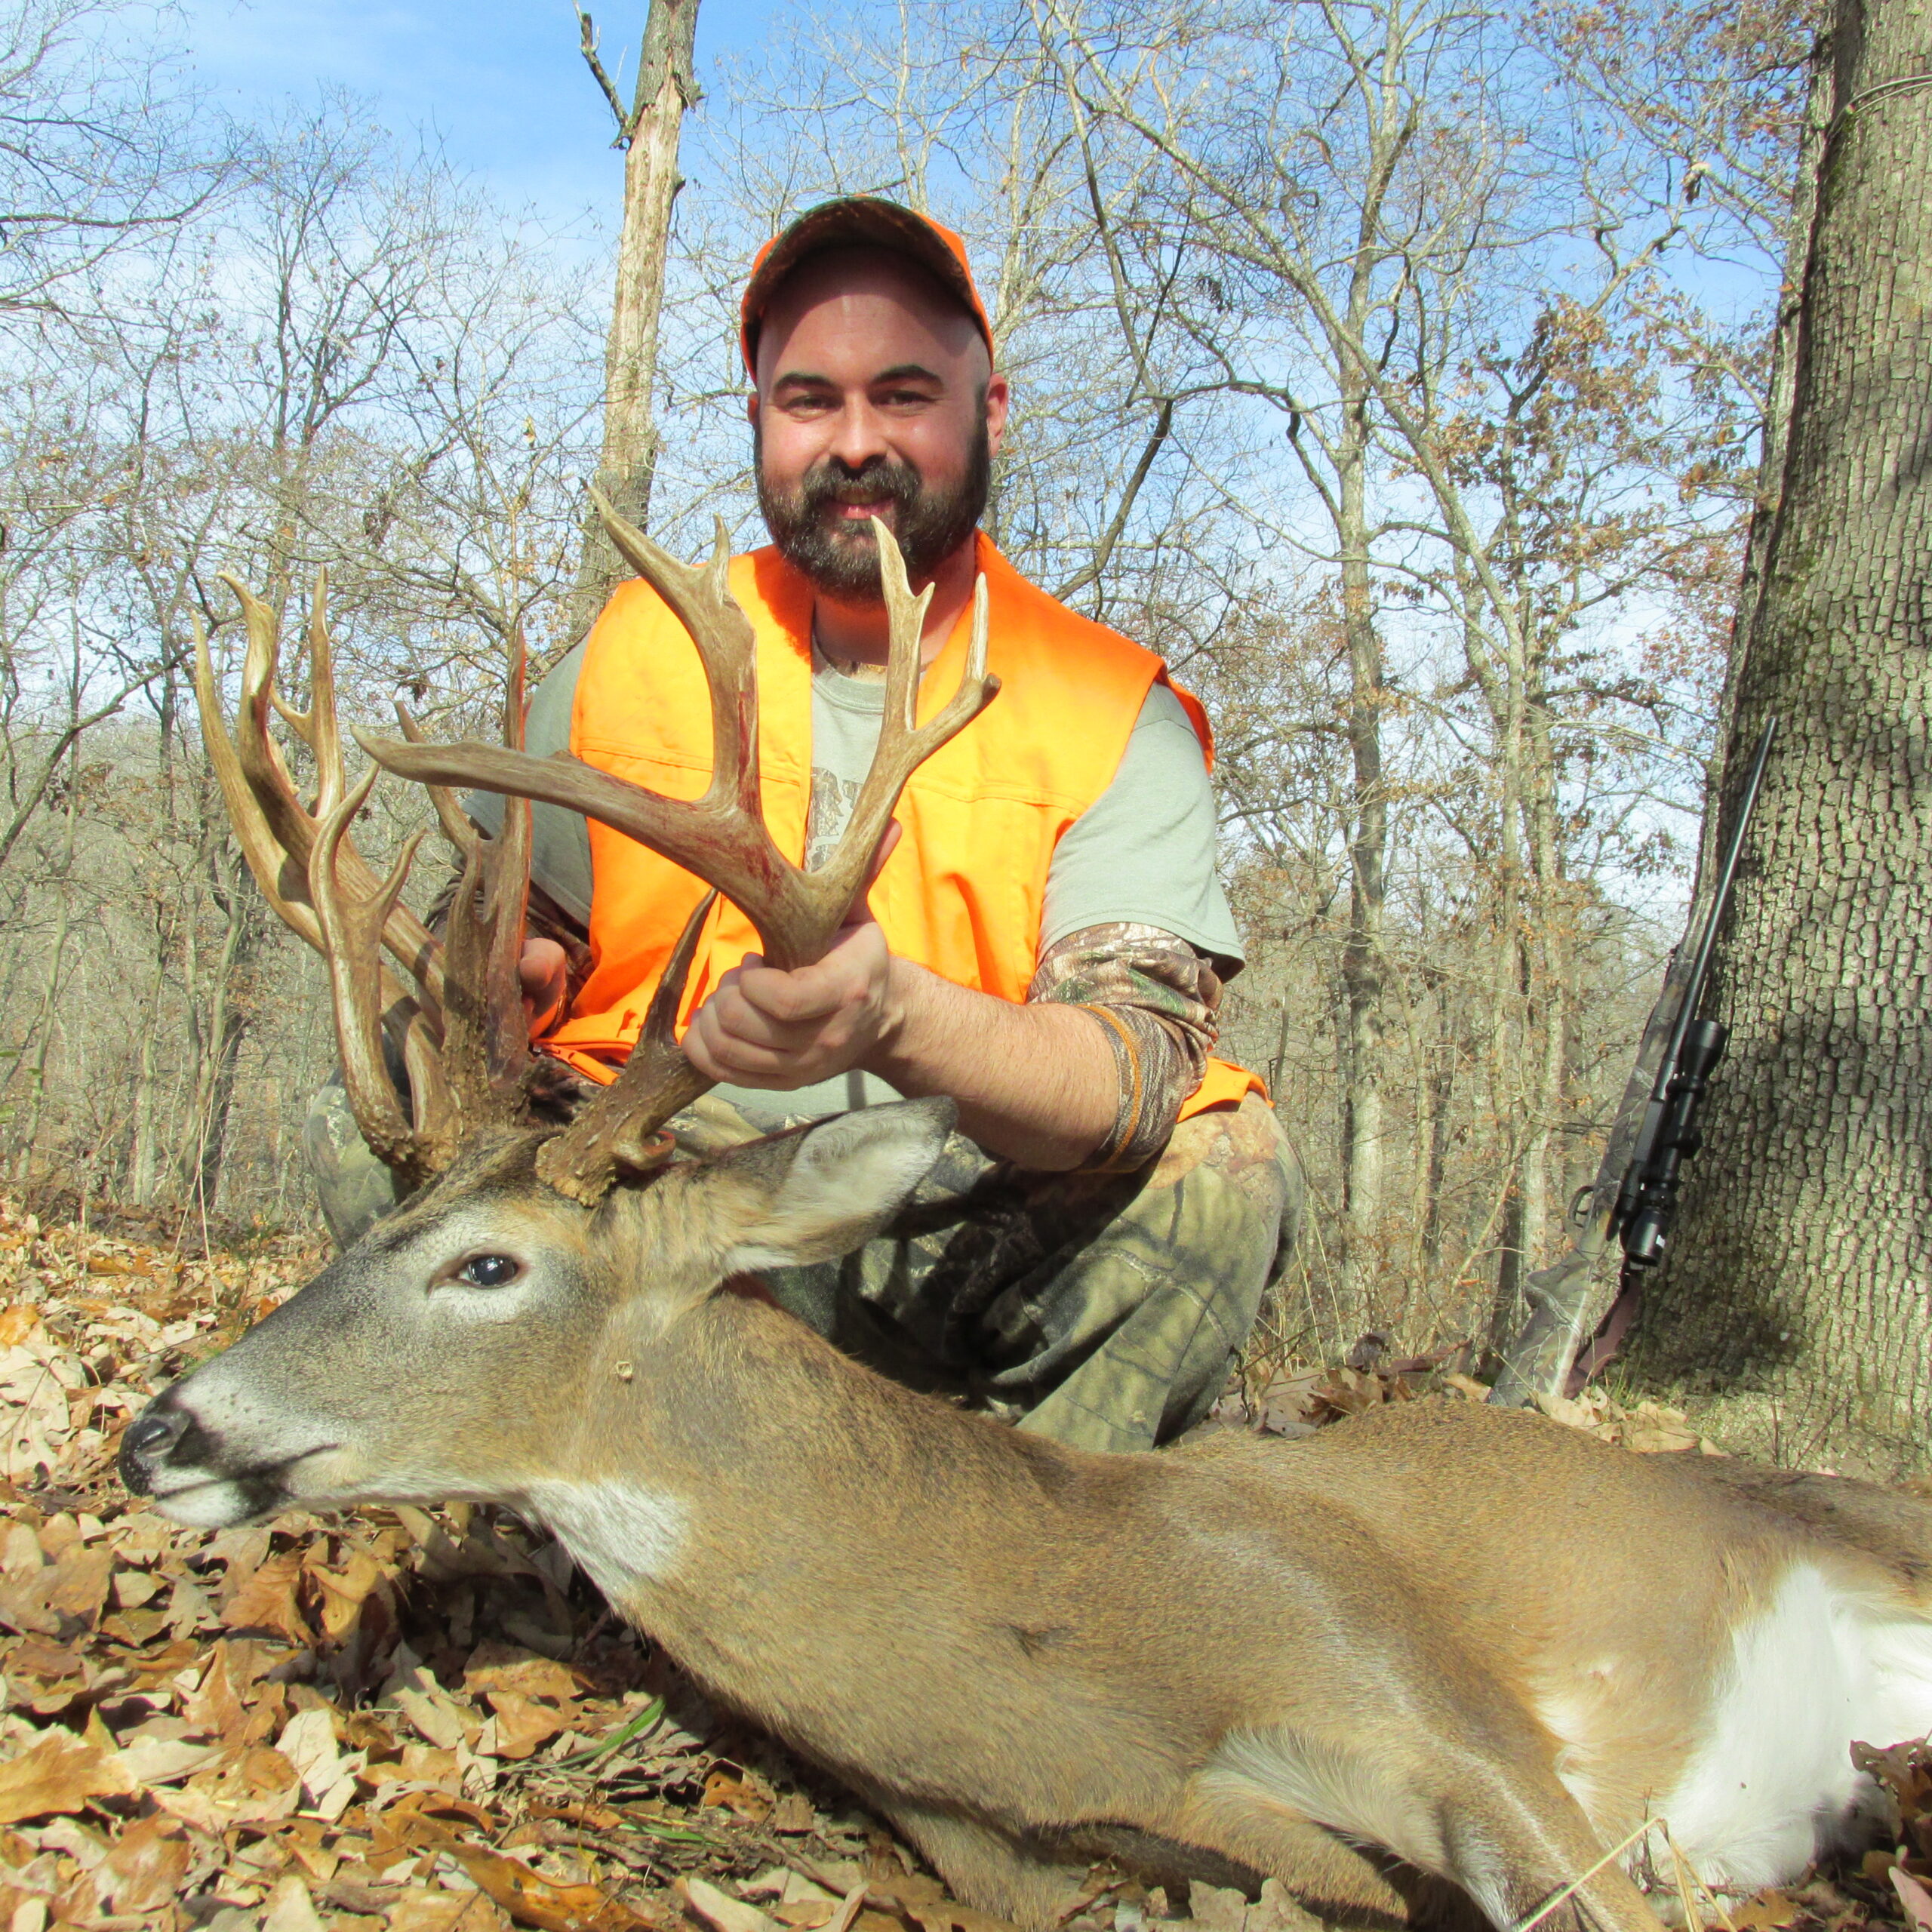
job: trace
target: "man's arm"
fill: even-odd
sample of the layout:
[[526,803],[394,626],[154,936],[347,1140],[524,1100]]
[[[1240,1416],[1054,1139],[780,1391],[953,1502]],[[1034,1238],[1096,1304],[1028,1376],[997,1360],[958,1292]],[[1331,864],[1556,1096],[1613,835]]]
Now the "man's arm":
[[685,1052],[707,1075],[743,1086],[781,1091],[814,1084],[857,1066],[910,1095],[946,1094],[959,1103],[961,1131],[991,1152],[1033,1170],[1137,1167],[1163,1145],[1212,1048],[1220,985],[1210,964],[1185,942],[1152,928],[1121,924],[1071,934],[1043,958],[1024,1005],[965,989],[888,953],[878,927],[869,922],[853,928],[818,964],[783,974],[752,959],[725,977],[694,1019],[684,1041]]

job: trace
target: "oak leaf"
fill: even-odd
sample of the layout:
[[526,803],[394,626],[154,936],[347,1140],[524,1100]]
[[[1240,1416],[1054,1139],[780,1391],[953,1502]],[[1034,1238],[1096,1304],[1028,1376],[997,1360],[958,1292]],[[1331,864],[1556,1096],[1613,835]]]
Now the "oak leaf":
[[131,1823],[110,1850],[95,1877],[104,1905],[116,1915],[155,1912],[175,1898],[193,1861],[193,1853],[176,1820],[162,1813]]
[[241,1584],[223,1607],[220,1620],[229,1630],[260,1629],[275,1631],[300,1648],[309,1647],[314,1638],[300,1611],[296,1596],[302,1570],[302,1552],[291,1551],[265,1559]]
[[0,1768],[0,1825],[42,1816],[80,1812],[94,1797],[128,1795],[135,1786],[112,1752],[57,1727],[48,1730],[29,1750]]
[[568,1727],[566,1718],[555,1709],[509,1690],[492,1690],[487,1694],[496,1717],[497,1755],[513,1760],[524,1760]]

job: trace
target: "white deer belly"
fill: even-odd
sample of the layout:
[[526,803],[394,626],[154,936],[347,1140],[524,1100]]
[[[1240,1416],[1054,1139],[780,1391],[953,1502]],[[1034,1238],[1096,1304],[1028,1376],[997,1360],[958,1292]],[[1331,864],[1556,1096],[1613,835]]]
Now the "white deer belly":
[[1932,1622],[1886,1616],[1806,1563],[1788,1571],[1767,1610],[1734,1632],[1731,1660],[1701,1725],[1699,1745],[1676,1787],[1658,1808],[1679,1847],[1706,1882],[1745,1894],[1792,1877],[1820,1854],[1861,1836],[1866,1821],[1877,1815],[1874,1786],[1850,1761],[1854,1740],[1884,1746],[1932,1730]]

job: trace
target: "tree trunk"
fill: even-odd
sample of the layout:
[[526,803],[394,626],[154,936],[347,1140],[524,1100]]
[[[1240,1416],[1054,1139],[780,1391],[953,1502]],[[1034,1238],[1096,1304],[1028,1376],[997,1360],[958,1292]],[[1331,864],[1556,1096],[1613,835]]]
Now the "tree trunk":
[[1748,746],[1770,713],[1780,723],[1732,911],[1717,953],[1715,1011],[1733,1029],[1730,1061],[1718,1070],[1670,1261],[1650,1293],[1631,1358],[1636,1373],[1690,1390],[1722,1391],[1776,1454],[1892,1475],[1925,1466],[1932,1399],[1932,1320],[1926,1229],[1932,1225],[1932,1051],[1923,995],[1932,960],[1932,16],[1902,0],[1844,0],[1832,38],[1834,100],[1804,284],[1788,460],[1758,613],[1730,727],[1732,800]]
[[[626,149],[624,208],[611,319],[607,340],[604,435],[596,486],[615,509],[641,529],[648,528],[650,491],[657,444],[652,410],[668,245],[674,199],[681,185],[678,158],[683,114],[698,98],[692,67],[699,0],[651,0],[632,106],[620,125],[619,140]],[[594,507],[586,512],[584,549],[577,585],[574,635],[586,631],[616,585],[630,573],[607,539]],[[586,23],[586,53],[608,90]]]
[[181,1177],[184,1192],[205,1217],[215,1208],[223,1164],[240,1048],[254,1018],[248,982],[264,930],[262,909],[240,860],[224,852],[215,860],[216,897],[225,915],[222,946],[206,1001],[206,1017],[198,1029],[199,1048],[192,1141],[182,1150]]
[[1344,388],[1337,463],[1337,535],[1340,540],[1343,623],[1350,673],[1346,725],[1352,767],[1349,928],[1340,963],[1346,1001],[1341,1115],[1344,1232],[1343,1306],[1347,1323],[1364,1328],[1377,1319],[1376,1289],[1384,1272],[1386,1001],[1384,932],[1388,815],[1382,755],[1383,660],[1371,581],[1366,477],[1369,429],[1364,386],[1352,378]]
[[[1721,797],[1737,694],[1755,623],[1785,473],[1795,388],[1804,278],[1817,208],[1820,156],[1835,89],[1828,37],[1821,34],[1812,51],[1810,82],[1800,134],[1789,226],[1775,314],[1760,436],[1761,451],[1737,605],[1733,619],[1724,682],[1720,699],[1716,743],[1706,769],[1706,797]],[[1701,833],[1697,878],[1700,890],[1717,861],[1718,814],[1706,811]]]
[[20,1140],[15,1179],[23,1182],[30,1178],[42,1121],[48,1071],[54,1040],[60,1023],[60,1001],[74,899],[72,888],[80,783],[78,738],[70,740],[69,784],[58,887],[56,892],[56,920],[54,940],[47,952],[48,968],[42,998],[32,1031],[36,1048],[29,1086],[29,1112]]

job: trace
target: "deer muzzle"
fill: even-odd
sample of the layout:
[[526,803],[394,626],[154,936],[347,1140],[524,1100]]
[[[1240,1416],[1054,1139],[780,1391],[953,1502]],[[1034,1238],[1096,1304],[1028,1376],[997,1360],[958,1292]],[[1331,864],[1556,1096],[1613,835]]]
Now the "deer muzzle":
[[192,1527],[223,1527],[285,1508],[295,1498],[291,1475],[296,1463],[335,1446],[333,1443],[305,1444],[292,1455],[280,1444],[232,1442],[202,1416],[192,1399],[192,1377],[152,1401],[124,1433],[118,1454],[119,1475],[131,1492],[152,1498],[163,1515]]

